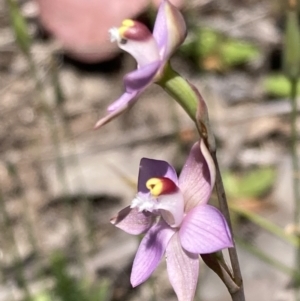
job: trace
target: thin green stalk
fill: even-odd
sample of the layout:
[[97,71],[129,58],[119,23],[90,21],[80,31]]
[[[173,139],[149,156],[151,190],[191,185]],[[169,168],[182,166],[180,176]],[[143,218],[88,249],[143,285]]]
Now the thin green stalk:
[[[226,219],[230,229],[233,238],[233,233],[227,199],[224,187],[220,170],[216,154],[216,151],[212,155],[214,162],[216,166],[216,183],[215,185],[221,211],[224,215]],[[228,249],[230,259],[233,273],[233,278],[235,282],[240,288],[232,297],[232,301],[244,301],[245,299],[243,284],[242,276],[240,267],[236,247],[233,239],[234,247]]]
[[[39,95],[37,104],[46,118],[47,122],[49,126],[52,140],[54,146],[56,163],[56,173],[63,192],[63,195],[67,196],[70,191],[69,185],[67,179],[67,174],[64,160],[62,155],[60,142],[59,135],[56,124],[54,113],[52,109],[48,104],[45,96],[43,84],[39,78],[37,70],[30,52],[28,56],[28,61],[30,69],[30,73],[35,81],[37,91]],[[84,258],[81,249],[79,242],[79,238],[76,232],[76,224],[73,213],[73,209],[71,204],[67,204],[69,217],[69,221],[71,224],[71,238],[75,243],[77,253],[81,267],[83,267]]]
[[18,246],[15,236],[14,230],[12,225],[11,224],[9,215],[6,209],[5,202],[1,190],[0,193],[0,212],[4,225],[5,232],[7,241],[9,241],[11,244],[14,261],[14,265],[15,263],[17,267],[16,279],[17,281],[19,286],[23,289],[26,300],[30,300],[31,297],[28,285],[28,283],[24,274],[23,268],[22,265],[22,259]]
[[290,79],[291,87],[291,92],[290,96],[292,109],[290,117],[291,135],[291,152],[292,156],[293,174],[293,189],[295,200],[295,205],[294,220],[296,225],[300,226],[300,185],[299,180],[300,178],[299,161],[297,153],[297,144],[298,140],[297,127],[297,85],[298,79]]
[[26,194],[23,183],[20,176],[19,171],[17,166],[11,162],[6,162],[7,169],[9,174],[20,190],[20,194],[23,196],[21,202],[22,203],[25,221],[28,237],[33,250],[33,252],[38,253],[39,249],[36,237],[35,238],[35,233],[31,217],[30,216],[29,208],[30,208],[29,202],[27,197]]
[[64,135],[71,144],[73,151],[73,155],[70,156],[70,160],[71,160],[74,166],[76,166],[80,177],[81,187],[79,188],[82,192],[82,196],[81,207],[83,211],[84,217],[86,224],[87,232],[88,232],[87,236],[92,248],[96,248],[96,234],[94,230],[93,213],[93,209],[91,204],[88,199],[87,194],[84,175],[81,166],[77,151],[77,147],[75,142],[73,138],[73,133],[69,123],[67,119],[67,115],[63,106],[65,99],[59,76],[59,72],[56,58],[52,55],[51,62],[51,71],[52,81],[55,92],[56,104],[56,108],[58,115],[59,115],[63,125]]
[[[291,137],[291,146],[292,164],[293,186],[293,190],[295,206],[294,213],[294,221],[296,232],[298,239],[296,249],[295,266],[300,266],[300,181],[300,177],[299,160],[297,152],[298,137],[297,128],[297,86],[298,78],[291,78],[290,80],[291,88],[290,97],[292,109],[290,117]],[[299,273],[295,273],[294,278],[295,286],[298,291],[296,294],[296,300],[300,301],[300,278]]]
[[[295,266],[300,267],[300,186],[299,159],[297,154],[297,150],[298,138],[296,125],[297,117],[297,84],[300,72],[300,51],[299,53],[300,43],[299,12],[299,5],[298,0],[288,0],[286,3],[287,7],[285,23],[285,33],[283,43],[283,70],[290,83],[290,98],[292,110],[290,117],[291,137],[290,144],[292,160],[292,177],[294,201],[295,206],[294,211],[294,218],[295,234],[298,235],[298,244],[296,248],[295,261]],[[299,274],[294,274],[293,280],[295,287],[295,300],[300,301],[300,278]]]

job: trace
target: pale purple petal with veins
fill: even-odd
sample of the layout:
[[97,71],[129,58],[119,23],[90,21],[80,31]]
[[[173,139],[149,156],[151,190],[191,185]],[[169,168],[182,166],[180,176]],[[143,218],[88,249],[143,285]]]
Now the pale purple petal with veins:
[[206,161],[201,151],[199,142],[197,142],[192,148],[188,158],[183,168],[179,178],[179,186],[184,196],[185,202],[185,212],[187,212],[196,206],[200,204],[206,204],[210,197],[213,186],[214,181],[211,177],[210,170]]
[[171,179],[178,187],[178,178],[175,170],[171,165],[164,161],[145,158],[141,158],[140,165],[138,181],[138,191],[142,193],[149,193],[149,189],[146,187],[146,183],[150,178],[159,177],[165,177]]
[[108,107],[108,111],[111,112],[115,112],[113,111],[118,110],[121,108],[125,107],[127,108],[131,101],[132,102],[140,93],[137,91],[131,93],[127,92],[123,93],[120,98],[115,101]]
[[129,73],[124,77],[124,81],[126,92],[132,93],[132,92],[143,89],[153,81],[153,79],[161,65],[161,61],[157,61],[150,63],[134,71]]
[[128,93],[126,92],[116,101],[108,108],[109,114],[97,121],[96,126],[95,124],[94,129],[97,129],[102,126],[106,124],[116,117],[117,116],[121,114],[127,109],[133,105],[136,101],[138,96],[143,92],[141,91],[137,91],[139,92]]
[[161,221],[152,227],[150,229],[142,240],[139,247],[134,260],[130,279],[133,287],[135,287],[148,279],[160,262],[166,249],[168,243],[175,231],[168,226],[165,222],[161,220]]
[[153,44],[151,45],[142,41],[130,41],[129,39],[125,45],[127,47],[121,46],[120,48],[124,50],[130,54],[134,57],[139,67],[145,66],[150,63],[152,62],[160,59],[159,52],[155,39],[152,36],[153,42]]
[[167,1],[163,0],[159,7],[159,9],[156,18],[153,31],[153,35],[157,43],[159,49],[162,49],[167,43],[168,36],[167,27],[167,22],[165,13],[166,9],[166,5],[168,5]]
[[133,235],[137,235],[141,234],[145,232],[150,228],[154,221],[154,217],[152,214],[145,212],[138,212],[138,210],[134,208],[132,209],[128,206],[119,212],[116,217],[112,218],[111,221],[112,224],[126,232]]
[[228,226],[224,217],[218,209],[209,205],[199,205],[190,211],[185,217],[179,231],[180,240],[183,248],[192,253],[205,254],[215,252],[224,248],[233,247],[232,240]]
[[216,167],[210,152],[207,147],[203,138],[200,141],[200,149],[203,156],[206,162],[207,166],[209,170],[210,176],[210,182],[211,190],[212,190],[215,184],[216,176]]
[[199,269],[199,255],[190,253],[182,249],[179,238],[178,233],[175,233],[172,237],[167,247],[166,252],[167,268],[170,281],[173,287],[179,301],[193,301],[197,285]]
[[154,27],[153,35],[158,45],[159,50],[160,54],[162,60],[167,60],[173,53],[183,42],[185,39],[187,31],[186,30],[186,25],[183,17],[179,10],[172,4],[169,1],[163,0],[159,8]]
[[183,218],[184,212],[184,201],[183,196],[179,188],[176,192],[168,194],[165,194],[158,197],[158,204],[157,208],[160,209],[161,213],[162,216],[167,223],[172,227],[176,227],[180,226],[181,223]]
[[124,78],[125,88],[126,92],[122,94],[120,98],[113,102],[108,108],[108,115],[98,121],[94,127],[94,129],[97,129],[109,122],[116,117],[133,105],[134,105],[138,97],[146,88],[152,82],[155,75],[157,71],[160,66],[160,62],[158,61],[152,63],[134,71],[128,74]]

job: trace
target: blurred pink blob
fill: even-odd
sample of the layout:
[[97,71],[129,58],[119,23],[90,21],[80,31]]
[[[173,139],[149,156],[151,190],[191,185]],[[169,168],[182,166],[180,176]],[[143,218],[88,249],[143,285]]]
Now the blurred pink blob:
[[[133,18],[147,9],[148,5],[152,2],[156,7],[160,4],[160,0],[66,0],[36,0],[39,7],[39,16],[42,23],[49,32],[62,44],[66,52],[72,56],[84,62],[95,62],[107,59],[115,55],[118,50],[116,44],[110,43],[109,38],[108,30],[113,27],[118,27],[125,18]],[[177,6],[181,6],[184,0],[171,0],[171,2]]]

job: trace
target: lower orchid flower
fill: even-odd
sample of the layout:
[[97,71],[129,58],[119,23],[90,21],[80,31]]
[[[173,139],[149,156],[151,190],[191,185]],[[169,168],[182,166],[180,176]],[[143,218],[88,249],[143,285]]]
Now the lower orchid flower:
[[215,179],[215,167],[211,157],[202,139],[201,142],[194,145],[179,177],[172,166],[163,161],[144,158],[141,160],[138,181],[138,192],[131,205],[120,211],[116,217],[112,218],[111,223],[130,234],[136,235],[145,233],[135,257],[131,274],[131,283],[134,287],[146,281],[157,267],[165,253],[169,278],[179,301],[193,301],[197,284],[199,269],[199,254],[213,253],[219,250],[233,246],[231,235],[225,218],[217,208],[207,204],[213,188]]

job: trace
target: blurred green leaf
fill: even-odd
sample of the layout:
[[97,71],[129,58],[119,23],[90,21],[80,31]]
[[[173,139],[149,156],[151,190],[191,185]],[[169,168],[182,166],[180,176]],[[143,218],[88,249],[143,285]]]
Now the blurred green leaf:
[[107,280],[102,280],[99,286],[91,289],[91,299],[88,300],[95,301],[101,301],[108,300],[108,299],[110,292],[111,285],[109,281]]
[[11,22],[13,27],[17,43],[20,48],[23,52],[24,54],[28,56],[30,51],[31,40],[26,20],[23,17],[17,4],[14,0],[7,0]]
[[45,292],[40,292],[42,293],[36,294],[37,295],[31,297],[30,300],[31,301],[52,301],[52,299],[49,293]]
[[101,281],[99,287],[92,286],[88,283],[85,284],[69,274],[67,270],[67,262],[65,257],[59,253],[58,253],[53,256],[51,263],[51,268],[52,274],[55,280],[53,291],[55,297],[62,301],[104,301],[108,299],[108,297],[110,286],[108,281]]
[[[287,78],[287,77],[282,74],[271,74],[267,76],[263,82],[263,86],[265,91],[270,95],[276,97],[289,97],[291,88],[290,86],[290,82]],[[298,95],[300,95],[300,80],[298,80],[298,91]]]
[[252,44],[243,41],[233,40],[229,40],[223,44],[222,49],[222,54],[223,60],[227,65],[231,66],[243,64],[248,62],[258,57],[259,53],[258,49]]
[[230,198],[256,198],[261,196],[269,190],[273,184],[275,179],[275,171],[271,168],[260,168],[248,172],[244,175],[238,175],[228,172],[223,175],[224,186],[225,186],[227,193]]
[[67,263],[65,257],[58,253],[53,256],[51,263],[51,268],[55,281],[53,291],[56,297],[63,301],[75,301],[86,300],[86,297],[79,287],[77,280],[70,276],[67,271]]
[[218,33],[210,29],[205,28],[199,31],[197,50],[198,50],[198,54],[203,56],[204,57],[210,55],[211,53],[216,51],[216,48],[220,41],[221,37]]
[[190,57],[197,56],[197,57],[202,56],[206,56],[212,52],[214,50],[219,38],[217,34],[213,31],[209,29],[204,28],[200,30],[197,30],[192,38],[187,42],[186,42],[182,45],[180,49],[182,53],[186,56]]
[[215,66],[219,69],[222,69],[239,65],[244,64],[256,58],[259,54],[258,48],[254,45],[248,42],[229,38],[220,33],[208,28],[201,28],[196,31],[193,38],[188,42],[184,44],[181,48],[182,53],[186,56],[194,59],[199,64],[201,60],[205,61],[213,56],[216,62],[217,62]]

